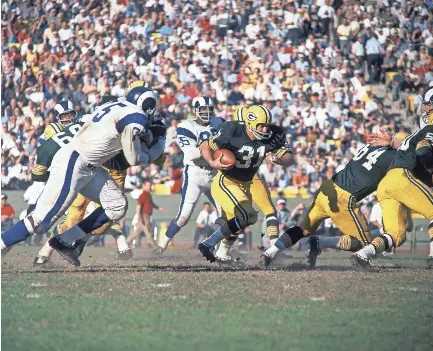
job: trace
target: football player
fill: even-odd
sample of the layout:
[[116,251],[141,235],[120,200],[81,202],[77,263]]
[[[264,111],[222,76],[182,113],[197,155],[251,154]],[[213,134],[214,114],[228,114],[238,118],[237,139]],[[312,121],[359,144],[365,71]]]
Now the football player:
[[379,183],[385,174],[396,153],[396,149],[400,144],[405,135],[397,133],[392,140],[392,147],[366,145],[360,149],[355,157],[348,163],[344,169],[337,173],[330,180],[324,180],[317,192],[307,214],[301,224],[290,228],[268,249],[261,256],[261,263],[266,266],[282,251],[292,246],[304,237],[308,237],[315,232],[324,219],[330,218],[343,234],[338,237],[327,237],[311,236],[309,240],[310,248],[308,255],[308,260],[311,266],[315,265],[317,257],[323,248],[333,248],[355,252],[371,241],[366,219],[356,204],[361,200],[376,190]]
[[[67,215],[63,221],[58,227],[57,233],[60,234],[81,221],[84,217],[91,200],[80,194],[78,194],[68,211]],[[118,254],[117,259],[122,260],[129,260],[132,256],[132,252],[127,243],[120,221],[110,227],[110,223],[105,224],[100,228],[92,232],[93,235],[110,234],[115,238],[118,248]],[[117,183],[123,191],[126,174],[126,170],[130,167],[122,152],[120,154],[104,163],[103,166]],[[160,138],[164,139],[166,128],[162,121],[153,119],[153,111],[149,111],[149,117],[151,117],[151,123],[148,128],[152,133],[153,142],[149,146],[153,146]],[[43,265],[48,261],[54,249],[50,245],[48,240],[39,252],[34,261],[35,265]],[[104,95],[98,105],[99,106],[117,100],[118,96]],[[134,87],[144,86],[144,82],[136,81],[129,88],[126,93]],[[86,241],[83,241],[77,251],[79,257]],[[153,102],[149,100],[149,104],[153,106]],[[154,98],[156,102],[156,94]]]
[[147,88],[141,86],[132,88],[125,97],[103,105],[95,109],[91,116],[91,120],[85,124],[72,140],[62,140],[66,145],[57,152],[52,160],[49,177],[45,187],[37,203],[35,210],[10,229],[2,234],[0,245],[2,249],[13,245],[24,240],[31,234],[43,234],[60,218],[73,202],[78,192],[101,205],[87,217],[61,235],[57,235],[50,239],[50,243],[66,260],[77,265],[77,258],[76,247],[93,231],[99,228],[106,223],[120,220],[125,215],[127,200],[122,191],[115,181],[102,166],[105,162],[122,152],[129,165],[147,164],[159,158],[164,148],[164,140],[160,141],[149,149],[141,140],[148,133],[149,121],[148,113],[154,111],[156,106],[155,94]]
[[[280,127],[271,124],[272,118],[270,110],[263,106],[257,105],[249,108],[244,124],[234,121],[223,123],[216,134],[200,145],[201,154],[211,167],[219,170],[211,185],[211,192],[214,199],[221,207],[227,222],[209,237],[198,245],[199,250],[205,258],[211,262],[215,262],[214,248],[221,240],[226,239],[232,242],[239,232],[243,231],[246,227],[255,223],[257,219],[257,214],[252,206],[251,186],[253,178],[265,157],[270,161],[285,166],[293,165],[293,155],[287,144],[284,133]],[[221,158],[213,159],[213,152],[220,149],[228,149],[235,155],[236,161],[233,166],[226,166],[221,162]]]
[[398,150],[392,162],[386,175],[379,184],[377,194],[382,209],[384,233],[372,240],[371,244],[354,253],[351,258],[354,265],[363,270],[370,272],[374,271],[370,259],[376,256],[376,254],[401,245],[405,240],[406,224],[405,207],[419,213],[430,221],[428,232],[430,240],[430,251],[426,262],[429,268],[433,267],[433,191],[429,188],[432,186],[433,166],[433,88],[429,88],[425,93],[423,98],[424,112],[421,118],[420,127],[413,133],[405,138]]
[[215,205],[210,189],[212,180],[216,174],[216,171],[210,167],[207,161],[201,156],[199,147],[202,142],[209,139],[220,124],[224,122],[222,118],[215,117],[214,112],[215,107],[213,101],[208,97],[196,97],[191,103],[195,113],[192,119],[183,121],[177,128],[177,143],[180,147],[184,155],[184,165],[182,191],[180,205],[176,217],[172,219],[164,236],[160,241],[156,251],[158,254],[164,252],[173,238],[188,222],[194,210],[196,204],[201,194],[205,194],[211,203]]
[[55,122],[50,123],[49,125],[45,127],[44,132],[38,141],[42,145],[46,141],[56,134],[60,132],[69,125],[77,122],[77,112],[74,110],[72,102],[67,100],[63,100],[56,104],[54,109],[55,113]]

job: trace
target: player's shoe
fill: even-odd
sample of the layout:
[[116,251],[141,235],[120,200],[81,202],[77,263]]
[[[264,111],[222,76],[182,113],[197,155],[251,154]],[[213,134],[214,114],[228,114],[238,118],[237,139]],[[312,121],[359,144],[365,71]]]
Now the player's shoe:
[[117,260],[126,261],[132,258],[133,257],[133,253],[131,249],[129,248],[126,249],[122,251],[118,251]]
[[321,254],[321,251],[319,245],[319,237],[315,236],[310,236],[309,241],[310,248],[307,254],[307,256],[308,260],[307,260],[311,267],[314,267],[316,264],[317,256]]
[[427,268],[429,269],[433,269],[433,256],[429,256],[427,259]]
[[160,255],[164,254],[162,253],[167,249],[162,247],[158,245],[156,246],[152,249],[152,250],[155,254]]
[[217,254],[216,253],[215,258],[216,262],[223,265],[238,266],[242,266],[243,264],[240,260],[240,258],[234,258],[231,256],[220,256]]
[[40,256],[36,256],[33,262],[33,264],[35,267],[38,266],[45,266],[49,259],[48,257]]
[[371,266],[371,262],[369,259],[362,257],[359,255],[355,253],[350,258],[353,266],[356,267],[361,270],[367,272],[375,272],[374,268]]
[[271,257],[265,253],[263,253],[260,257],[259,263],[263,266],[266,267],[268,267],[272,261]]
[[71,264],[77,267],[80,266],[80,262],[78,258],[82,251],[81,246],[84,247],[81,242],[77,242],[72,246],[67,245],[62,241],[60,237],[56,235],[49,240],[49,244],[67,261]]
[[207,260],[212,263],[215,262],[216,259],[213,252],[214,252],[214,248],[213,247],[202,242],[198,244],[197,248],[206,259]]

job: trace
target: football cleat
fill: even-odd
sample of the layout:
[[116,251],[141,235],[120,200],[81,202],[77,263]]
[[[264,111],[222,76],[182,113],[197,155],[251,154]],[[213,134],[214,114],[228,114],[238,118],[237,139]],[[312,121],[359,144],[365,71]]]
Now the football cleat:
[[153,252],[158,255],[162,255],[163,253],[166,249],[167,248],[162,247],[158,245],[153,248],[152,249]]
[[120,252],[121,251],[119,251],[116,259],[119,260],[126,261],[132,258],[133,257],[133,253],[131,249],[129,248],[128,248],[124,250]]
[[60,236],[57,235],[55,236],[49,240],[49,244],[67,261],[71,264],[77,267],[80,266],[80,261],[78,260],[79,252],[79,245],[82,243],[75,243],[75,244],[71,246],[67,245],[62,241]]
[[429,256],[427,259],[427,268],[429,269],[433,269],[433,256]]
[[364,258],[360,256],[355,253],[355,254],[352,255],[350,259],[352,263],[353,266],[363,271],[368,272],[375,272],[374,268],[371,265],[371,261],[368,259]]
[[49,258],[47,257],[40,256],[36,256],[33,262],[33,265],[36,266],[44,266],[49,260]]
[[308,260],[308,262],[312,268],[313,267],[316,265],[317,256],[321,254],[321,251],[319,245],[319,238],[316,236],[312,236],[309,238],[309,242],[310,248],[307,254]]
[[213,247],[202,242],[200,243],[199,243],[197,248],[206,259],[207,260],[212,263],[216,261],[216,259],[213,253],[214,249]]
[[259,263],[263,266],[266,267],[268,267],[272,261],[271,257],[269,256],[265,253],[263,253],[260,257]]
[[222,257],[222,256],[215,255],[215,259],[217,263],[225,265],[238,265],[240,262],[240,258],[234,258],[231,256],[226,256]]

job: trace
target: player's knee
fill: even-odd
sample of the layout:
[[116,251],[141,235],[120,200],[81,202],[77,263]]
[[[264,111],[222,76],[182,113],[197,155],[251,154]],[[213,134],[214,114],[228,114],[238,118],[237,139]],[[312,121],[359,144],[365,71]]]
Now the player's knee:
[[125,196],[121,196],[118,200],[110,202],[109,206],[104,206],[104,209],[107,216],[111,221],[117,221],[124,217],[126,213],[127,209],[127,201]]
[[183,216],[180,216],[176,223],[177,225],[178,226],[182,228],[183,227],[188,223],[188,218]]

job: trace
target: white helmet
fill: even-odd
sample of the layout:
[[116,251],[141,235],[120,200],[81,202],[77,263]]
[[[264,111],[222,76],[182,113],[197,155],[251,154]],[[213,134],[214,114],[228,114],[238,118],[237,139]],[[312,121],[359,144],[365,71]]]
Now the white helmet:
[[209,124],[210,120],[210,118],[214,116],[214,109],[215,107],[213,102],[211,98],[207,97],[197,97],[193,99],[192,106],[195,110],[195,116],[194,120],[199,119],[205,124]]

